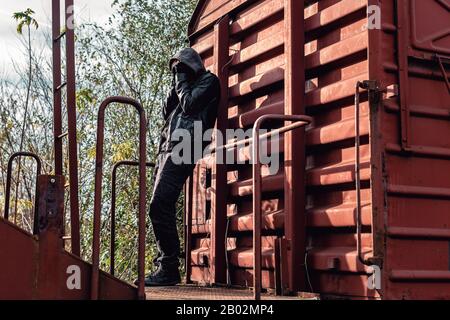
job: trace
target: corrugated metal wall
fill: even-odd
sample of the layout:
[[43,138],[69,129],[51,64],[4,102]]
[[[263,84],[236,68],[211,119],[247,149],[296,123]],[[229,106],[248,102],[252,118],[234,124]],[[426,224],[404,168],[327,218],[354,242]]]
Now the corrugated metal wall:
[[[234,20],[230,26],[229,99],[227,128],[238,129],[249,129],[260,115],[267,113],[284,113],[284,90],[283,86],[284,72],[284,46],[283,1],[274,1],[254,1],[254,5],[234,15]],[[251,282],[252,252],[252,191],[251,184],[252,174],[250,165],[239,165],[234,167],[228,165],[228,193],[227,206],[229,246],[228,262],[232,284],[245,286]],[[213,184],[207,180],[214,178],[211,162],[207,162],[196,170],[193,189],[201,188],[200,194],[194,195],[193,222],[192,280],[210,282],[209,275],[203,266],[210,263],[210,248],[208,219],[211,218],[211,200],[206,189]],[[264,179],[263,188],[266,192],[264,205],[266,230],[263,242],[264,286],[275,287],[273,270],[275,266],[274,247],[274,240],[283,235],[284,220],[283,207],[283,191],[284,175],[282,166],[278,174]],[[193,47],[201,52],[206,64],[214,72],[214,54],[213,50],[214,36],[213,26],[211,30],[206,32],[194,43]],[[214,10],[218,8],[222,15],[228,7],[233,8],[241,3],[234,1],[224,2],[211,1],[206,6],[198,27],[200,28],[210,22],[216,14]],[[246,148],[239,156],[239,160],[249,160],[250,149]],[[263,175],[267,175],[267,168],[263,168]]]
[[[307,189],[308,245],[310,249],[306,261],[313,291],[325,294],[334,294],[356,296],[376,296],[376,291],[367,291],[367,280],[366,269],[359,262],[356,249],[355,220],[356,200],[354,166],[355,168],[355,113],[354,104],[355,86],[357,82],[369,79],[367,54],[368,50],[367,1],[316,1],[306,9],[305,21],[307,42],[306,59],[307,89],[306,97],[307,113],[314,116],[315,125],[307,134],[308,159],[307,164]],[[372,249],[371,218],[370,157],[368,109],[367,96],[361,102],[361,165],[363,230],[362,243],[364,253],[371,253]]]
[[[431,1],[425,8],[421,1],[394,1],[356,0],[305,1],[305,37],[306,113],[314,117],[315,123],[306,130],[306,179],[307,255],[299,257],[299,273],[306,267],[308,279],[303,289],[327,295],[374,298],[406,298],[449,297],[450,259],[450,151],[449,95],[435,54],[448,55],[450,51],[448,10],[449,4],[444,1]],[[214,72],[222,74],[217,59],[218,27],[214,24],[228,13],[232,20],[229,29],[229,60],[228,120],[221,124],[227,128],[248,128],[263,114],[283,114],[285,110],[284,0],[244,1],[210,1],[200,1],[190,28],[192,46],[201,53],[207,66]],[[191,193],[186,210],[193,215],[188,227],[193,231],[187,249],[190,281],[211,283],[218,282],[212,261],[219,245],[212,234],[215,212],[221,208],[215,196],[223,191],[227,204],[228,223],[219,232],[228,232],[228,257],[222,262],[229,265],[231,284],[250,286],[253,254],[251,250],[252,210],[251,165],[227,166],[228,189],[216,183],[217,169],[211,159],[206,159],[197,169],[187,191]],[[274,288],[278,278],[286,288],[286,257],[283,242],[286,217],[284,210],[284,167],[277,175],[269,176],[267,168],[263,168],[264,212],[263,269],[263,286]],[[366,257],[374,255],[383,258],[383,289],[378,292],[367,288],[369,268],[359,262],[356,249],[355,134],[355,116],[354,99],[356,82],[370,79],[379,81],[381,89],[390,91],[373,96],[369,106],[367,92],[361,96],[361,122],[362,248]],[[377,5],[381,10],[381,29],[368,30],[367,5]],[[401,150],[406,135],[409,147],[405,153]],[[251,151],[248,147],[240,156],[247,160]],[[434,24],[429,24],[425,17],[437,17]],[[448,68],[448,61],[444,59],[443,66]],[[394,92],[400,87],[400,96]]]

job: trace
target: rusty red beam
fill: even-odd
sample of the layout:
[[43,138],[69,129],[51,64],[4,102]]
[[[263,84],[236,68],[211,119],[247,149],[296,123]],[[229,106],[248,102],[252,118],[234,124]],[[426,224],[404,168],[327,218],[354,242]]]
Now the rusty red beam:
[[74,5],[74,0],[65,0],[66,38],[66,67],[67,77],[66,81],[67,99],[67,110],[68,124],[67,128],[68,136],[69,177],[70,193],[69,197],[70,207],[71,231],[71,250],[74,255],[80,256],[80,238],[79,203],[79,198],[78,155],[77,132],[76,82],[75,59]]
[[410,130],[411,122],[410,118],[411,114],[409,100],[410,93],[409,90],[409,68],[407,48],[408,48],[409,42],[408,34],[409,34],[407,19],[408,11],[408,3],[404,0],[396,0],[395,4],[397,13],[396,20],[397,18],[397,48],[398,70],[398,79],[400,87],[400,94],[399,98],[401,118],[401,144],[403,151],[409,151],[410,146],[411,128]]
[[[212,182],[212,189],[215,190],[211,200],[212,233],[211,234],[211,278],[213,283],[222,284],[226,284],[226,257],[227,251],[225,243],[226,239],[225,233],[226,229],[227,205],[227,166],[216,160],[212,170],[213,181]],[[230,58],[229,53],[229,17],[225,16],[214,27],[215,42],[214,47],[214,54],[215,70],[221,85],[221,97],[216,128],[219,132],[223,132],[227,129],[228,103],[228,91],[229,71],[228,66]]]
[[[295,293],[302,290],[306,291],[306,273],[304,268],[298,268],[303,265],[306,252],[306,168],[305,163],[306,143],[304,130],[297,131],[288,133],[285,137],[284,169],[285,175],[285,191],[284,195],[286,216],[285,231],[288,252],[287,257],[289,291]],[[304,1],[292,0],[284,0],[284,33],[285,69],[284,77],[285,115],[290,116],[305,114],[305,34]]]
[[63,146],[62,139],[58,138],[62,135],[62,95],[61,91],[62,87],[61,62],[61,42],[62,36],[66,33],[61,33],[60,0],[52,0],[52,54],[53,66],[52,64],[53,74],[53,118],[54,146],[54,169],[56,175],[63,175]]
[[145,112],[141,104],[137,101],[130,98],[117,96],[115,97],[110,97],[103,101],[99,109],[98,116],[96,159],[95,188],[94,213],[93,243],[92,260],[91,298],[96,301],[99,296],[99,279],[100,269],[99,265],[100,253],[100,234],[101,222],[102,200],[103,162],[104,133],[105,129],[105,112],[107,107],[113,103],[118,103],[133,106],[138,112],[140,121],[139,126],[139,198],[138,239],[138,296],[140,300],[145,300],[145,254],[146,218],[146,169],[147,165],[146,160],[146,119]]
[[[41,174],[42,166],[42,162],[39,156],[33,153],[27,152],[19,152],[15,153],[9,158],[7,170],[7,175],[5,195],[5,201],[4,216],[5,220],[9,220],[10,200],[11,193],[12,173],[12,167],[15,159],[24,157],[33,158],[36,162],[36,181],[35,190],[34,213],[33,230],[33,234],[38,234],[38,204],[39,198],[38,179]],[[17,215],[17,212],[14,213]]]
[[[115,276],[115,253],[116,249],[115,245],[116,233],[116,201],[117,191],[116,193],[117,187],[117,171],[122,167],[128,166],[131,167],[139,167],[140,163],[136,161],[120,161],[113,166],[111,177],[111,224],[110,247],[110,257],[111,261],[110,266],[110,271],[111,275]],[[155,163],[147,163],[146,166],[150,168],[155,168]]]

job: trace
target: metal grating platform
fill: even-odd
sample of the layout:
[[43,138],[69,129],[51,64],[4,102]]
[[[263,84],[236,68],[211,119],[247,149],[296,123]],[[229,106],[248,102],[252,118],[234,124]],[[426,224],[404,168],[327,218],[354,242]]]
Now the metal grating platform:
[[[243,289],[234,289],[215,287],[207,287],[189,286],[183,285],[185,286],[165,287],[146,288],[146,292],[147,300],[222,300],[226,301],[239,300],[253,300],[253,295],[252,291]],[[302,300],[298,297],[283,297],[267,294],[262,294],[262,300]]]

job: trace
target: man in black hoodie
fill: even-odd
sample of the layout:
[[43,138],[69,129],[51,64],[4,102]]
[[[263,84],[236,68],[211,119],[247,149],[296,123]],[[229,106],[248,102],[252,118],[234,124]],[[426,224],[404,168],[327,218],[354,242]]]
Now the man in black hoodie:
[[189,48],[182,50],[170,60],[170,68],[174,75],[173,86],[167,97],[163,110],[163,115],[166,122],[162,131],[154,178],[154,188],[150,205],[150,216],[158,248],[158,256],[155,262],[158,267],[157,271],[146,278],[146,286],[171,286],[181,282],[179,270],[180,243],[177,231],[176,218],[176,205],[180,194],[187,179],[192,173],[197,159],[192,159],[192,163],[175,164],[173,160],[173,150],[177,143],[172,137],[177,130],[184,130],[190,133],[191,147],[195,143],[204,143],[194,140],[194,122],[201,122],[203,132],[214,127],[217,115],[220,98],[220,84],[218,78],[213,74],[205,69],[202,59],[195,50]]

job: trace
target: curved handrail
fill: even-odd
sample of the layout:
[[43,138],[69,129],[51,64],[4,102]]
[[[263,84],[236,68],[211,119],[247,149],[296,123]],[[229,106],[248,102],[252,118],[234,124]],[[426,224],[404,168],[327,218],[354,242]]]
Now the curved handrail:
[[140,121],[139,144],[139,204],[138,233],[138,295],[139,299],[145,299],[145,238],[146,234],[145,230],[146,224],[145,219],[146,201],[146,119],[145,112],[141,104],[135,100],[130,98],[117,96],[115,97],[110,97],[103,101],[99,109],[98,116],[96,159],[95,188],[94,213],[93,243],[92,258],[91,298],[95,301],[99,296],[99,277],[100,269],[99,265],[100,255],[100,235],[101,219],[103,168],[103,153],[105,121],[105,111],[108,106],[113,103],[119,103],[133,106],[139,114]]
[[[115,253],[116,249],[115,245],[116,231],[116,192],[117,172],[120,167],[126,166],[137,167],[139,166],[139,162],[135,161],[121,161],[116,163],[113,167],[111,178],[111,226],[110,243],[110,260],[111,258],[110,267],[110,274],[114,276],[115,274]],[[146,166],[150,168],[154,168],[156,164],[152,163],[147,163]]]
[[262,189],[261,164],[259,159],[260,141],[263,136],[259,136],[259,131],[264,123],[269,120],[278,120],[291,121],[292,123],[281,128],[272,131],[264,135],[266,137],[271,137],[288,132],[301,127],[311,124],[313,121],[312,117],[300,115],[264,115],[257,119],[253,128],[253,139],[254,139],[252,152],[253,168],[253,243],[254,255],[253,272],[254,300],[261,300],[261,293],[262,285],[261,281],[262,275],[261,259],[262,261],[261,246],[261,225],[262,215],[261,211]]
[[[254,124],[252,138],[238,141],[225,145],[213,148],[211,152],[216,152],[220,150],[226,150],[235,148],[242,145],[253,144],[252,152],[253,166],[253,245],[254,253],[253,272],[254,300],[261,300],[261,280],[262,276],[261,265],[261,192],[262,188],[261,165],[259,157],[260,143],[261,138],[267,139],[277,135],[283,134],[288,132],[313,123],[313,118],[308,116],[300,115],[288,115],[268,114],[258,118]],[[289,125],[286,125],[278,129],[273,130],[260,136],[259,132],[263,124],[269,120],[279,120],[293,122]]]
[[4,216],[5,220],[9,220],[10,200],[11,192],[12,172],[12,168],[15,158],[26,157],[34,159],[36,162],[36,174],[35,197],[34,210],[33,233],[35,236],[38,232],[38,203],[39,199],[38,190],[38,178],[41,174],[42,162],[39,156],[33,153],[29,152],[16,152],[9,158],[7,170],[7,177],[5,195],[5,203]]

